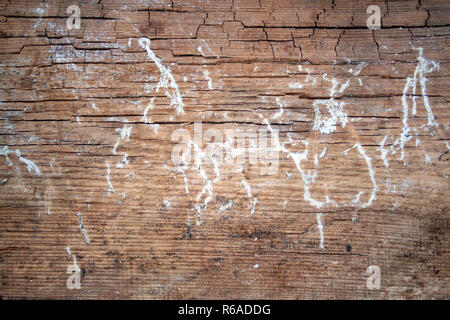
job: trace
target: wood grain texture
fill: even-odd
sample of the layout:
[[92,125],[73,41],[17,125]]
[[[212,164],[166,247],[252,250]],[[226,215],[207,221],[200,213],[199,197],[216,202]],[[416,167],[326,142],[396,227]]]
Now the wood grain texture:
[[[132,1],[106,0],[98,1],[0,1],[0,294],[3,299],[83,299],[229,299],[448,299],[450,282],[449,229],[449,158],[450,2],[445,0],[399,1],[289,0],[186,0]],[[272,162],[217,166],[203,158],[201,169],[193,163],[182,167],[172,161],[171,154],[177,143],[170,139],[174,130],[185,129],[193,136],[196,121],[206,130],[279,129],[279,164],[275,174],[261,174]],[[366,25],[368,5],[379,5],[382,16],[382,29],[370,31]],[[67,268],[75,262],[82,271],[81,290],[66,288]],[[381,289],[368,290],[366,268],[372,264],[381,267]],[[74,4],[81,8],[81,29],[68,30],[66,9]]]

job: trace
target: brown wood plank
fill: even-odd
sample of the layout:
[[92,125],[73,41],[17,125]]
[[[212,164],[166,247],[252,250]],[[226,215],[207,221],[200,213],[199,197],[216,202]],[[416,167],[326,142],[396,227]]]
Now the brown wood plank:
[[[443,0],[373,1],[323,0],[234,0],[86,1],[20,1],[1,1],[0,5],[0,297],[4,299],[143,299],[448,299],[450,282],[449,245],[449,160],[450,2]],[[279,139],[268,141],[275,154],[253,161],[217,163],[220,152],[240,152],[226,140],[227,129],[239,133],[263,131],[271,137],[278,129]],[[183,128],[193,157],[185,164],[174,161],[172,154],[179,144],[171,137]],[[213,151],[206,136],[202,143],[194,139],[194,127],[200,123],[204,134],[210,129],[223,138]],[[66,24],[69,5],[78,5],[81,11],[81,28],[69,30]],[[382,29],[367,28],[368,6],[379,5]],[[368,266],[379,266],[382,284],[376,289],[367,287]],[[81,289],[69,289],[67,268],[75,265],[81,272]],[[245,152],[256,154],[247,141]]]

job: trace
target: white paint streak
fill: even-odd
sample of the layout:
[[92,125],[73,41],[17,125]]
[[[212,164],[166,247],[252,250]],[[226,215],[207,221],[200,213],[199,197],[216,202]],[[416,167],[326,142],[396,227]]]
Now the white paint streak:
[[283,107],[287,106],[283,103],[281,103],[281,101],[278,97],[274,100],[276,100],[276,102],[280,109],[278,113],[277,113],[271,118],[273,119],[277,119],[283,115],[284,111]]
[[42,174],[40,168],[32,161],[21,156],[21,154],[19,150],[9,150],[8,146],[4,146],[4,147],[0,149],[0,157],[1,155],[5,156],[6,160],[7,160],[8,166],[12,167],[14,165],[13,164],[8,156],[9,154],[14,153],[20,162],[24,163],[26,165],[27,169],[30,173],[34,173],[36,175],[41,176]]
[[253,198],[253,202],[251,205],[251,212],[252,216],[254,214],[256,205],[258,200],[257,197],[253,197],[251,187],[246,180],[242,180],[240,185],[244,187],[244,188],[247,193],[248,198]]
[[223,204],[219,207],[219,211],[218,211],[220,215],[223,211],[228,210],[230,210],[234,204],[232,200],[228,200],[225,204]]
[[[318,100],[314,101],[313,105],[315,113],[315,119],[313,129],[318,131],[323,134],[329,134],[337,130],[337,126],[340,122],[343,128],[345,127],[348,122],[347,115],[344,111],[343,106],[346,104],[343,102],[336,102],[333,98],[325,100]],[[319,106],[322,105],[326,107],[330,115],[329,117],[322,117]]]
[[354,76],[358,76],[365,67],[367,67],[368,64],[366,62],[362,62],[360,63],[353,69],[351,69],[349,70],[352,75]]
[[113,148],[113,154],[116,155],[117,153],[117,148],[122,140],[130,141],[129,140],[132,128],[125,124],[123,128],[117,128],[116,131],[120,133],[120,137],[117,139],[116,143]]
[[111,174],[110,167],[108,161],[105,161],[105,164],[107,168],[107,173],[106,177],[107,181],[108,188],[107,186],[108,196],[111,192],[115,192],[115,191],[111,181],[110,174]]
[[319,156],[319,159],[321,159],[325,156],[327,151],[327,147],[324,147],[324,148]]
[[210,75],[209,70],[205,69],[204,71],[203,69],[203,73],[208,82],[208,88],[209,90],[213,90],[212,81],[212,79],[208,76]]
[[381,158],[384,162],[385,167],[387,168],[389,167],[389,163],[387,158],[386,157],[387,153],[388,155],[389,149],[384,148],[387,138],[387,136],[385,136],[383,140],[380,143],[380,148],[376,149],[379,150],[381,153]]
[[121,169],[128,165],[129,163],[128,156],[129,155],[125,153],[123,156],[122,160],[121,161],[117,163],[116,168],[120,168]]
[[316,216],[317,226],[319,231],[320,237],[320,242],[319,247],[320,249],[324,249],[324,235],[323,230],[322,217],[322,213],[317,213]]
[[364,208],[371,206],[373,202],[376,198],[376,195],[379,189],[378,188],[375,178],[375,171],[373,168],[371,160],[372,160],[365,152],[363,147],[358,143],[357,142],[354,146],[344,151],[344,155],[345,154],[352,149],[356,148],[365,160],[367,164],[368,169],[370,178],[373,186],[371,194],[369,200],[365,203],[360,206]]
[[425,157],[425,161],[426,165],[430,165],[432,162],[432,161],[428,154],[426,154]]
[[[413,77],[407,77],[402,96],[403,118],[402,120],[403,126],[402,132],[400,136],[391,147],[391,150],[394,154],[397,150],[401,150],[401,154],[398,160],[403,160],[405,156],[405,152],[404,148],[406,144],[414,135],[408,125],[410,104],[408,102],[408,98],[412,103],[412,108],[411,112],[413,116],[416,114],[417,102],[416,103],[417,98],[416,94],[417,90],[417,84],[419,81],[421,88],[421,93],[424,105],[428,115],[428,120],[427,127],[436,127],[439,125],[436,121],[428,98],[426,85],[427,79],[425,75],[440,69],[439,63],[425,58],[423,55],[423,48],[417,48],[413,47],[413,49],[419,52],[417,59],[418,62]],[[410,94],[411,91],[412,97]]]
[[161,87],[172,90],[169,92],[166,91],[166,93],[171,99],[171,106],[175,106],[176,110],[179,115],[184,113],[184,104],[182,100],[179,88],[169,68],[164,66],[161,61],[153,52],[150,48],[150,40],[147,38],[140,38],[139,41],[140,46],[147,51],[149,58],[154,61],[160,72],[160,80],[155,91],[158,92]]

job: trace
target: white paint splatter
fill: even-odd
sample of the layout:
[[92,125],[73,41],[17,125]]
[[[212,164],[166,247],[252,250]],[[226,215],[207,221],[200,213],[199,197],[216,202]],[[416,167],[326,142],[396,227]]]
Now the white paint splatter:
[[151,116],[147,116],[149,110],[154,108],[154,104],[155,97],[153,97],[150,101],[146,108],[145,107],[144,113],[142,119],[145,123],[150,123],[151,121]]
[[[318,100],[314,101],[313,105],[315,113],[315,119],[313,129],[318,131],[323,134],[329,134],[337,130],[337,126],[340,121],[343,128],[345,127],[348,122],[347,115],[344,111],[343,106],[346,104],[343,102],[337,102],[333,98],[325,100]],[[330,115],[329,117],[322,117],[319,106],[322,105],[326,107]]]
[[96,103],[95,102],[91,102],[90,104],[91,108],[95,110],[95,111],[99,111],[100,110],[96,107]]
[[107,173],[106,177],[107,181],[108,188],[107,186],[108,196],[111,192],[115,192],[115,190],[112,184],[110,176],[111,173],[110,168],[108,161],[105,161],[105,164],[107,168]]
[[228,210],[230,210],[234,204],[232,200],[231,199],[229,200],[224,204],[223,204],[219,207],[219,211],[218,211],[220,215],[223,211]]
[[319,156],[319,159],[321,159],[325,156],[327,151],[327,147],[324,147],[324,148]]
[[381,158],[384,162],[385,167],[387,168],[389,167],[389,163],[387,158],[386,157],[387,153],[388,155],[389,149],[384,148],[387,138],[387,136],[386,135],[380,143],[380,148],[376,149],[379,150],[381,153]]
[[241,183],[241,187],[242,185],[247,193],[247,195],[249,198],[253,198],[252,197],[251,187],[246,180],[242,180]]
[[288,84],[288,87],[291,89],[299,89],[303,88],[303,84],[299,83],[292,82]]
[[[417,106],[417,98],[416,94],[417,90],[417,82],[419,82],[421,86],[421,92],[424,105],[428,115],[428,121],[427,126],[431,128],[439,126],[435,119],[429,101],[426,89],[426,85],[427,79],[425,75],[440,69],[439,63],[425,58],[423,55],[423,48],[417,48],[413,47],[413,49],[419,52],[417,59],[418,62],[413,77],[407,77],[402,96],[403,116],[402,122],[403,126],[402,132],[399,138],[398,137],[391,147],[392,154],[399,150],[400,150],[401,154],[398,160],[403,160],[405,157],[405,151],[404,149],[406,144],[414,135],[408,125],[409,113],[410,106],[408,100],[412,101],[412,115],[415,115]],[[409,93],[411,90],[412,96]]]
[[120,168],[121,169],[128,165],[129,163],[128,156],[129,155],[125,153],[123,156],[122,160],[121,161],[117,163],[116,168]]
[[354,76],[358,76],[364,68],[368,66],[369,65],[365,62],[362,62],[358,64],[354,69],[352,68],[348,71]]
[[163,203],[164,205],[167,209],[171,207],[170,206],[171,204],[169,200],[163,200]]
[[251,187],[246,180],[242,180],[240,185],[244,187],[244,188],[247,193],[248,198],[253,198],[253,202],[251,205],[251,212],[252,216],[254,214],[256,205],[258,200],[257,197],[253,197]]
[[8,156],[9,154],[14,153],[20,162],[24,163],[26,165],[27,169],[30,173],[34,173],[36,175],[41,176],[42,174],[40,168],[32,161],[21,156],[21,154],[19,150],[9,150],[8,146],[4,146],[4,147],[0,149],[0,157],[1,155],[5,156],[6,160],[7,160],[8,166],[12,167],[14,165],[13,164]]
[[320,249],[324,249],[324,235],[323,230],[322,217],[322,213],[317,213],[316,216],[317,226],[319,231],[320,237],[320,242],[319,247]]
[[277,113],[271,118],[273,119],[277,119],[283,115],[284,111],[283,107],[287,106],[283,103],[281,101],[278,97],[275,98],[276,102],[280,109],[278,113]]
[[378,188],[375,178],[375,171],[372,166],[371,159],[365,152],[363,147],[358,143],[357,142],[354,146],[344,151],[344,154],[348,154],[346,153],[355,147],[366,161],[369,174],[372,184],[372,191],[369,200],[365,203],[360,206],[364,208],[371,206],[373,202],[376,198],[376,195],[379,189]]
[[182,100],[179,88],[169,68],[164,66],[161,61],[153,52],[150,48],[150,40],[147,38],[140,38],[139,41],[140,46],[147,51],[149,58],[154,61],[160,72],[160,80],[156,88],[157,93],[161,87],[172,90],[169,92],[166,91],[166,93],[171,99],[171,106],[175,106],[176,110],[179,115],[184,113],[184,104]]
[[120,133],[120,138],[119,136],[113,148],[113,154],[116,155],[117,153],[117,148],[122,140],[130,141],[129,140],[132,128],[125,124],[123,128],[117,128],[116,131]]
[[212,80],[209,76],[210,74],[209,70],[205,69],[204,71],[203,69],[203,73],[208,82],[208,88],[209,90],[213,90],[212,81]]

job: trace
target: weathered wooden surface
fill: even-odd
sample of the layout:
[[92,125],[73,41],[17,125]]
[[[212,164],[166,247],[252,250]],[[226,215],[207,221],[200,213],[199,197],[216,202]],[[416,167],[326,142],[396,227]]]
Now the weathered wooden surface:
[[[449,123],[450,2],[445,0],[399,1],[194,0],[124,1],[105,0],[101,1],[0,2],[0,148],[0,295],[4,298],[264,298],[311,299],[449,298]],[[177,166],[172,160],[172,132],[183,127],[193,135],[194,121],[209,129],[279,129],[279,167],[275,174],[260,173],[269,163],[215,166],[203,160],[202,165]],[[366,28],[367,7],[372,4],[381,6],[382,29],[373,31]],[[67,267],[75,261],[83,273],[80,290],[66,288]],[[66,8],[73,3],[81,7],[81,29],[68,31]],[[368,290],[366,268],[372,264],[381,267],[381,289]],[[333,118],[329,112],[342,112]],[[165,78],[161,70],[174,77]]]

